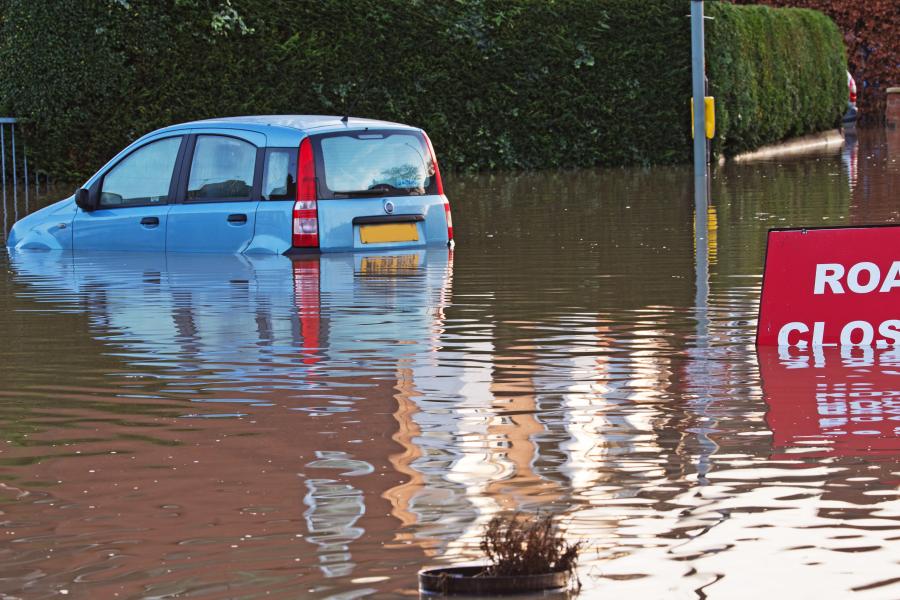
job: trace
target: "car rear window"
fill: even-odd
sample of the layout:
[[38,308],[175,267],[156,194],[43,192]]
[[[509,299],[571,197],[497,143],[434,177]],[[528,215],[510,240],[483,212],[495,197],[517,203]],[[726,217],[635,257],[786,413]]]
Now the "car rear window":
[[323,198],[342,198],[389,195],[394,196],[435,194],[436,190],[434,168],[428,147],[422,134],[416,131],[367,130],[323,135],[314,139],[319,179],[319,196]]

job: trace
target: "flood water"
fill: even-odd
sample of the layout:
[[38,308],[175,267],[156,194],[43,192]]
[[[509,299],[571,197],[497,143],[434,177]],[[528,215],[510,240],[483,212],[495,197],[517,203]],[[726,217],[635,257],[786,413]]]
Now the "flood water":
[[[502,511],[553,512],[570,540],[585,542],[579,569],[583,598],[900,598],[900,356],[892,352],[827,354],[817,370],[805,358],[756,351],[753,344],[767,228],[897,222],[900,218],[900,132],[862,131],[858,143],[791,159],[718,167],[713,178],[710,223],[708,298],[696,292],[692,176],[689,168],[576,171],[446,177],[458,247],[387,255],[332,255],[292,261],[284,257],[23,253],[0,257],[0,598],[417,598],[417,569],[477,559],[480,529]],[[72,192],[65,188],[4,202],[4,233],[18,216]]]

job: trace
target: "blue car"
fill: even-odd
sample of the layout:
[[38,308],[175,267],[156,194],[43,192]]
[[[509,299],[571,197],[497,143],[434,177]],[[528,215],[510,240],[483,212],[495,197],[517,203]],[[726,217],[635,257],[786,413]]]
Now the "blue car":
[[6,241],[10,248],[272,254],[416,248],[428,245],[453,245],[452,219],[432,144],[423,130],[395,123],[357,118],[325,116],[250,116],[197,121],[163,128],[146,135],[124,149],[69,198],[32,213],[15,224]]

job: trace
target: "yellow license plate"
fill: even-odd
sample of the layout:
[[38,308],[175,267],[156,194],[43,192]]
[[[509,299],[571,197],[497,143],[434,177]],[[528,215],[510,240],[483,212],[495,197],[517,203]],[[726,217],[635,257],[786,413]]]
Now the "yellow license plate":
[[393,256],[363,257],[361,262],[360,273],[366,275],[383,275],[400,273],[417,269],[419,265],[418,255],[414,254],[409,255]]
[[386,224],[360,225],[360,241],[364,244],[377,243],[418,241],[418,230],[415,222],[397,223]]

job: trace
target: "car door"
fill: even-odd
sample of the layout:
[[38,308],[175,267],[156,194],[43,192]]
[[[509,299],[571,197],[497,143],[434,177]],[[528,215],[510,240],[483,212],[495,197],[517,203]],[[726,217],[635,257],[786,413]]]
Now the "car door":
[[171,252],[195,252],[240,253],[248,247],[253,238],[259,194],[261,157],[264,151],[265,135],[251,131],[237,130],[193,130],[188,145],[176,202],[171,206],[169,214],[166,249]]
[[186,135],[175,135],[151,140],[130,152],[104,173],[98,183],[100,189],[98,209],[88,212],[78,208],[73,223],[73,248],[78,250],[141,251],[164,251],[169,203],[174,194],[177,168],[184,150]]

